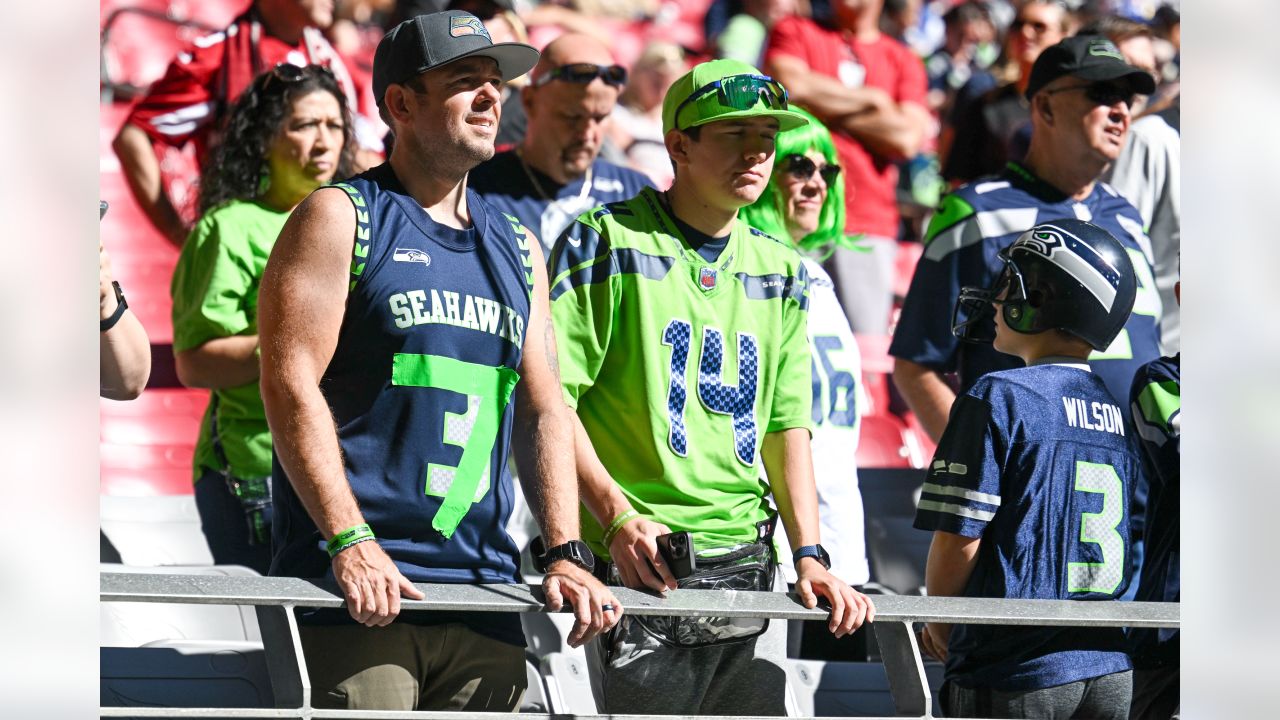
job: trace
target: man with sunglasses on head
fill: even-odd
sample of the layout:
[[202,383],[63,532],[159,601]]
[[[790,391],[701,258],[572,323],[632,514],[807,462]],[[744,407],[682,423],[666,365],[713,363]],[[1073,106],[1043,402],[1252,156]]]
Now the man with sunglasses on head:
[[[758,199],[771,178],[776,133],[808,123],[789,108],[783,86],[742,61],[718,60],[698,65],[675,82],[663,101],[664,142],[676,170],[673,185],[666,193],[648,187],[629,200],[608,204],[582,215],[558,238],[551,256],[552,311],[562,356],[564,392],[578,419],[575,447],[583,503],[583,536],[596,555],[610,560],[610,582],[660,592],[680,587],[768,591],[779,582],[771,535],[779,516],[793,545],[798,594],[808,608],[823,598],[832,606],[827,628],[841,638],[874,617],[871,601],[829,572],[831,558],[821,546],[810,446],[812,391],[807,326],[808,279],[795,248],[739,221],[738,211]],[[599,710],[608,713],[785,715],[785,623],[723,618],[625,620],[587,653]],[[689,539],[696,568],[676,578],[675,538]],[[659,537],[673,533],[671,564],[659,553]],[[766,497],[771,491],[779,510],[775,515]]]
[[576,621],[567,642],[577,646],[617,622],[623,607],[593,575],[591,554],[578,539],[571,416],[561,396],[541,246],[519,225],[467,190],[467,172],[494,153],[500,83],[526,73],[538,59],[536,49],[519,43],[493,44],[479,18],[457,10],[405,20],[382,39],[374,56],[373,83],[381,111],[398,138],[387,163],[309,196],[290,216],[268,262],[260,294],[263,399],[275,443],[272,575],[332,579],[346,598],[346,608],[298,613],[316,707],[406,710],[514,711],[526,686],[523,632],[516,614],[400,611],[401,597],[423,598],[413,582],[506,584],[518,582],[519,550],[504,529],[513,507],[513,485],[506,467],[512,445],[524,488],[545,542],[543,588],[551,610],[571,603]]
[[547,46],[532,73],[532,82],[521,92],[528,125],[523,141],[517,146],[498,153],[471,172],[469,185],[497,208],[518,218],[527,227],[536,231],[548,250],[560,233],[580,214],[599,205],[630,198],[652,183],[643,174],[599,158],[610,118],[627,77],[625,68],[613,63],[611,52],[595,38],[579,34],[562,35]]
[[945,197],[926,231],[924,254],[917,267],[889,351],[895,357],[894,382],[933,440],[941,437],[957,393],[945,375],[957,373],[959,393],[964,393],[985,373],[1017,367],[1021,362],[986,345],[961,343],[952,333],[954,299],[962,286],[989,287],[1003,267],[997,253],[1033,225],[1052,219],[1074,218],[1093,223],[1117,238],[1128,252],[1138,280],[1137,299],[1127,323],[1107,349],[1091,353],[1090,366],[1105,383],[1128,419],[1128,392],[1133,376],[1143,364],[1160,356],[1161,302],[1153,278],[1151,248],[1138,210],[1099,178],[1124,148],[1135,95],[1152,93],[1156,86],[1150,73],[1126,63],[1112,41],[1098,35],[1079,35],[1047,48],[1034,63],[1025,94],[1031,105],[1032,135],[1025,161],[1009,163],[1002,174],[978,179]]

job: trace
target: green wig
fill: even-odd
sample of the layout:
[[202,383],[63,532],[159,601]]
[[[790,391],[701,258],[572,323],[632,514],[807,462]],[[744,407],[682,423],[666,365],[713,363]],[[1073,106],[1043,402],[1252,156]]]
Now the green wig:
[[[784,159],[793,154],[803,155],[814,148],[825,157],[827,164],[839,164],[836,149],[830,132],[818,119],[804,109],[793,106],[791,109],[809,119],[809,124],[789,131],[779,133],[776,137],[774,175],[756,202],[742,209],[739,217],[752,226],[780,239],[792,240],[787,228],[785,212],[786,202],[778,181],[778,173],[784,172]],[[833,243],[845,245],[844,229],[845,221],[845,178],[842,172],[830,188],[820,212],[817,228],[797,243],[803,250],[816,250]]]

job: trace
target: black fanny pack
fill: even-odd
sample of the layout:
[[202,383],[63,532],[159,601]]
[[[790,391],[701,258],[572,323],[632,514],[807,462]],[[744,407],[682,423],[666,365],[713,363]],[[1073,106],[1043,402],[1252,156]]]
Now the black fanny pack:
[[[772,592],[777,566],[772,541],[773,521],[766,521],[760,525],[761,540],[727,549],[710,550],[697,554],[697,568],[689,576],[676,580],[679,589],[751,591]],[[769,627],[769,618],[717,617],[630,616],[650,634],[665,645],[687,649],[744,642],[762,635]],[[610,582],[616,585],[622,584],[615,568],[611,565]]]

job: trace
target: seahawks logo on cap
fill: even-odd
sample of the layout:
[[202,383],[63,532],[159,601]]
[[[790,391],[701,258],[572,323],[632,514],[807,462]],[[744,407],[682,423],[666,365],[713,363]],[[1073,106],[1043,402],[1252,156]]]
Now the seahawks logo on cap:
[[481,22],[477,17],[468,15],[450,17],[450,35],[454,37],[460,37],[470,35],[481,35],[492,42],[491,37]]
[[1123,62],[1125,60],[1116,47],[1111,41],[1104,39],[1090,43],[1088,53],[1093,56],[1104,57],[1110,57]]

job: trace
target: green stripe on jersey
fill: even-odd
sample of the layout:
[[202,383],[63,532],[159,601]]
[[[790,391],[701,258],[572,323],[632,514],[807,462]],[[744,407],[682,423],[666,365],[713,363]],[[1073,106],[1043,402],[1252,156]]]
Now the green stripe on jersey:
[[1140,393],[1138,399],[1138,405],[1144,419],[1149,423],[1164,427],[1168,427],[1170,419],[1180,408],[1180,386],[1177,381],[1167,380],[1148,384]]
[[926,245],[940,233],[975,214],[974,207],[957,195],[953,194],[944,197],[938,210],[931,219],[925,234],[924,242]]
[[[759,449],[766,433],[809,426],[812,400],[807,324],[808,279],[795,249],[754,233],[743,223],[736,223],[724,252],[714,263],[701,259],[680,236],[656,192],[649,188],[633,199],[581,215],[553,253],[553,315],[566,401],[575,408],[603,464],[639,513],[677,530],[690,530],[699,550],[755,541],[755,523],[769,515]],[[594,552],[607,557],[600,526],[584,509],[582,534]]]

